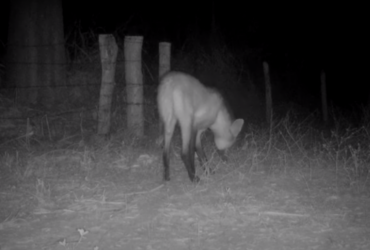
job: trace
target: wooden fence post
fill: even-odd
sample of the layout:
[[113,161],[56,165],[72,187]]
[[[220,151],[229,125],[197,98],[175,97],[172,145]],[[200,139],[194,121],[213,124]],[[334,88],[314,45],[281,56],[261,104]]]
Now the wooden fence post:
[[323,120],[326,124],[328,121],[328,109],[327,104],[326,81],[326,75],[324,69],[323,71],[322,69],[320,78],[321,82],[321,96],[322,110]]
[[98,115],[98,129],[97,133],[100,135],[104,135],[108,134],[110,130],[111,118],[111,112],[112,96],[115,84],[115,79],[116,60],[118,52],[118,47],[114,38],[113,35],[108,35],[104,34],[99,36],[100,54],[101,58],[102,70],[102,81],[101,85],[99,102]]
[[266,119],[267,123],[271,123],[272,121],[272,101],[271,84],[269,70],[269,66],[267,62],[263,62],[263,67],[265,83],[265,89],[266,107]]
[[170,71],[171,65],[170,66],[171,60],[171,44],[167,42],[163,42],[159,43],[159,78],[166,73]]
[[125,68],[126,87],[127,113],[127,128],[137,136],[141,138],[144,134],[143,106],[143,85],[142,66],[141,61],[143,38],[142,36],[126,36],[124,42]]

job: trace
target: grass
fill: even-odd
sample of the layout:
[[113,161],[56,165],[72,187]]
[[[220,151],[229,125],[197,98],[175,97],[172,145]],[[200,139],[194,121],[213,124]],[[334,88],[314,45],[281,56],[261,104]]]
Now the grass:
[[[272,246],[285,247],[289,249],[308,249],[311,243],[317,246],[329,246],[333,249],[347,249],[360,246],[357,237],[361,238],[362,249],[370,245],[359,233],[366,224],[369,214],[363,213],[363,199],[369,195],[368,127],[348,128],[325,133],[314,127],[314,117],[298,122],[288,115],[265,128],[249,125],[247,132],[230,152],[230,163],[223,164],[215,153],[211,133],[206,133],[204,140],[210,166],[216,169],[216,175],[203,175],[198,167],[202,182],[197,185],[190,183],[179,157],[180,139],[176,134],[173,145],[171,181],[163,186],[162,176],[161,148],[157,146],[152,138],[153,144],[148,145],[149,138],[142,141],[131,135],[115,134],[108,141],[93,136],[87,140],[77,135],[67,143],[62,140],[50,147],[50,143],[30,140],[29,146],[23,137],[2,145],[6,150],[1,156],[1,177],[0,228],[14,228],[20,223],[36,216],[80,214],[92,216],[89,228],[97,227],[105,215],[117,216],[128,225],[137,225],[133,245],[148,244],[166,249],[164,242],[192,249],[202,246],[217,249],[228,249],[219,247],[264,247],[268,249],[280,249]],[[62,238],[58,244],[81,245],[89,239],[85,221],[76,232]],[[365,220],[352,224],[353,230],[344,238],[340,236],[356,210],[352,210],[351,205],[357,206]],[[332,231],[332,240],[321,241],[317,234],[325,234]],[[170,243],[166,233],[171,233],[174,240]],[[219,241],[220,237],[224,237],[230,241]],[[110,240],[117,240],[110,234]]]
[[[117,86],[112,108],[112,133],[109,138],[96,136],[96,111],[94,98],[99,92],[98,71],[98,54],[94,46],[83,53],[77,52],[85,47],[75,46],[69,79],[72,87],[59,94],[65,99],[54,111],[43,112],[27,107],[16,106],[2,96],[0,111],[7,111],[2,124],[2,140],[0,147],[0,249],[112,249],[369,249],[370,202],[369,195],[369,116],[367,110],[363,108],[360,122],[355,123],[349,118],[336,112],[331,113],[333,123],[330,127],[322,126],[316,113],[305,116],[293,110],[276,117],[268,127],[261,122],[262,102],[252,74],[243,70],[242,64],[225,48],[212,47],[208,54],[197,45],[198,50],[190,51],[186,48],[174,55],[174,69],[187,68],[189,73],[196,73],[204,81],[215,82],[225,96],[233,97],[231,104],[238,116],[248,117],[244,132],[229,153],[229,163],[223,163],[217,155],[211,132],[206,132],[203,140],[206,153],[209,159],[208,166],[216,170],[214,175],[209,175],[196,168],[202,182],[195,184],[190,182],[180,156],[181,138],[177,129],[172,145],[171,168],[171,182],[162,182],[162,148],[156,143],[159,133],[155,104],[155,84],[145,84],[145,138],[139,138],[124,129],[126,123],[122,70],[117,70]],[[144,75],[147,82],[154,82],[154,64],[144,66]],[[22,114],[32,118],[15,124],[9,117],[23,118]],[[246,74],[248,79],[248,87],[242,80]]]

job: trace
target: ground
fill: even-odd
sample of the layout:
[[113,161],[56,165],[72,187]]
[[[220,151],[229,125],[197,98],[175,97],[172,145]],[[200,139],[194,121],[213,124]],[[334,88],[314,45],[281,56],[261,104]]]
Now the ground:
[[291,249],[370,249],[370,202],[367,176],[353,178],[343,167],[325,165],[325,161],[315,156],[300,159],[282,154],[263,158],[248,146],[234,149],[230,154],[228,163],[222,163],[209,146],[207,154],[211,156],[209,165],[217,170],[213,175],[202,174],[201,168],[196,169],[201,176],[200,184],[190,183],[185,168],[178,155],[179,147],[175,147],[171,160],[171,181],[164,183],[162,177],[161,149],[148,143],[146,147],[103,145],[97,149],[79,145],[75,148],[48,148],[23,155],[16,153],[5,153],[1,159],[0,200],[0,250],[27,249],[86,249],[93,250],[128,249],[195,250],[216,249],[284,250]]

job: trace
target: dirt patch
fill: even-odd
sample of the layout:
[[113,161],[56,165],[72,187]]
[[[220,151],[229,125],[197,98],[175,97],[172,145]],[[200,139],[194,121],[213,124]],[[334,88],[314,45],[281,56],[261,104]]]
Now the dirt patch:
[[262,162],[256,165],[242,152],[233,157],[234,161],[226,165],[213,158],[210,165],[216,166],[216,173],[211,176],[202,176],[200,184],[194,184],[189,181],[186,171],[178,156],[172,157],[171,182],[162,183],[162,169],[159,150],[152,152],[129,149],[121,151],[104,149],[104,152],[71,150],[51,151],[25,158],[22,164],[12,155],[3,156],[0,202],[0,250],[25,249],[162,249],[275,249],[370,249],[370,210],[369,186],[366,179],[355,179],[339,174],[336,168],[324,167],[319,164],[306,168],[280,164],[274,165],[271,160],[267,168]]

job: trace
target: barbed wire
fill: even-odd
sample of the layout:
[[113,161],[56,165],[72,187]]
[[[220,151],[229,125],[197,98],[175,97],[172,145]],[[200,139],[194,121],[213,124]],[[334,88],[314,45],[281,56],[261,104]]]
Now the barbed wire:
[[[32,114],[27,116],[27,115],[20,117],[14,117],[16,116],[10,117],[1,117],[0,115],[0,121],[9,121],[7,120],[14,121],[23,121],[27,119],[33,119],[47,116],[50,117],[59,117],[64,115],[75,114],[79,113],[79,114],[87,112],[98,112],[98,107],[92,108],[88,108],[85,107],[81,108],[75,108],[78,110],[63,111],[59,111],[54,113],[49,111],[39,110],[40,111],[34,110],[32,110],[27,113]],[[150,103],[145,102],[141,103],[137,103],[129,102],[123,100],[119,103],[132,106],[137,106],[150,107],[152,108],[156,106],[156,102]]]
[[[60,62],[34,62],[14,61],[8,61],[4,64],[3,65],[4,68],[6,68],[6,64],[15,65],[13,64],[24,65],[48,65],[67,66],[73,66],[77,64],[81,64],[92,65],[98,64],[101,65],[100,60],[99,61],[83,62],[76,62],[74,61],[62,63]],[[138,60],[134,60],[118,59],[114,64],[122,64],[127,62],[132,63],[136,63],[143,62],[143,60],[142,59]]]
[[[81,65],[88,67],[92,66],[101,68],[100,54],[98,48],[100,45],[97,38],[93,45],[87,49],[95,47],[97,51],[90,57],[87,56],[83,57],[76,56],[77,59],[66,62],[35,62],[31,61],[26,62],[18,61],[7,61],[6,64],[1,64],[0,70],[6,73],[6,67],[14,65],[28,66],[33,65],[67,67],[71,67]],[[74,83],[70,83],[50,85],[18,86],[3,86],[0,90],[19,90],[49,88],[53,89],[60,88],[69,88],[80,87],[87,88],[94,87],[98,88],[102,85],[101,81],[94,83],[96,81],[78,84]],[[30,117],[0,117],[0,120],[24,120],[28,118],[41,117],[46,115],[59,116],[71,113],[77,113],[86,112],[97,110],[97,108],[91,109],[84,108],[79,110],[67,112],[49,113],[46,111],[29,111],[30,113],[35,112],[41,112]],[[84,49],[72,44],[64,42],[59,43],[53,43],[32,45],[16,44],[7,44],[8,47],[14,46],[21,47],[25,49],[30,48],[40,48],[47,47],[66,46],[67,53],[72,50],[67,48],[75,46],[79,51]],[[145,88],[152,88],[157,91],[158,79],[149,81],[145,81],[142,83],[124,83],[124,81],[116,81],[115,84],[116,84],[115,88],[119,87],[136,86],[142,86]],[[150,104],[144,94],[143,103],[136,103],[128,102],[121,98],[119,102],[126,105],[137,105],[155,107],[152,105],[156,105],[155,101]],[[144,59],[134,60],[127,60],[120,56],[114,63],[116,65],[123,65],[129,63],[143,63]],[[126,43],[140,43],[144,47],[153,42],[147,41],[149,40],[144,38],[142,42],[127,40],[117,43],[118,47],[120,48]],[[89,78],[83,77],[79,78],[78,75],[71,81],[77,81],[78,79],[89,80]],[[90,72],[86,69],[86,73],[92,75],[101,74],[101,72]],[[96,106],[100,96],[97,91]],[[143,49],[143,58],[148,55]],[[160,42],[156,41],[154,45],[158,46]],[[123,41],[125,39],[119,39],[119,41]],[[165,43],[169,41],[161,41]],[[121,48],[119,52],[123,52]],[[2,99],[0,95],[0,100]]]
[[[167,43],[171,43],[170,41],[166,40],[160,41],[152,39],[148,39],[143,36],[126,36],[123,38],[118,38],[113,34],[96,34],[96,38],[97,38],[101,35],[113,35],[116,41],[120,41],[117,44],[118,48],[126,43],[135,44],[141,44],[146,46],[151,44],[155,44],[158,45],[158,44],[163,42]],[[14,43],[10,43],[4,44],[4,47],[17,47],[28,48],[47,47],[62,46],[71,47],[76,46],[72,44],[76,44],[80,43],[78,41],[73,43],[65,41],[61,42],[45,43],[33,44],[35,45],[28,44]],[[127,37],[143,37],[142,41],[140,42],[136,40],[132,40],[124,39]],[[100,46],[98,38],[96,41],[85,42],[85,44],[95,44],[97,48],[98,47]],[[90,47],[94,47],[93,45]]]
[[[56,85],[45,85],[25,86],[5,86],[0,88],[0,92],[2,90],[21,89],[29,89],[48,88],[64,88],[83,87],[87,87],[85,88],[94,87],[99,87],[103,84],[101,83],[90,83],[86,84],[76,84]],[[121,87],[132,86],[138,86],[151,87],[155,88],[159,85],[155,84],[143,83],[127,83],[115,82],[115,86]]]

